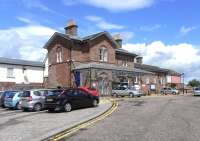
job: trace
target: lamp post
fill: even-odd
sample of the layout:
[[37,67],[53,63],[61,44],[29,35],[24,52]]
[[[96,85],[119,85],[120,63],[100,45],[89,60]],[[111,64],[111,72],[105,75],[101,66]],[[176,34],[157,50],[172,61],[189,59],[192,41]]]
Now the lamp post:
[[181,76],[183,76],[183,87],[182,85],[183,91],[183,95],[184,93],[184,73],[182,73]]

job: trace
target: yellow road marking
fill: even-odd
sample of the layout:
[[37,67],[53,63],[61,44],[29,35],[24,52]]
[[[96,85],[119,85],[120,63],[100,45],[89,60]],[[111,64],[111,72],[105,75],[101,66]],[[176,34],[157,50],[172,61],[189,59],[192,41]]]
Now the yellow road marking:
[[112,106],[110,108],[100,115],[91,119],[87,121],[74,126],[59,133],[55,135],[51,138],[51,140],[56,141],[58,141],[69,136],[70,135],[80,130],[81,129],[85,128],[92,125],[93,124],[99,121],[104,119],[108,116],[112,114],[117,108],[118,106],[118,102],[117,104],[116,100],[110,99],[108,100],[112,102]]

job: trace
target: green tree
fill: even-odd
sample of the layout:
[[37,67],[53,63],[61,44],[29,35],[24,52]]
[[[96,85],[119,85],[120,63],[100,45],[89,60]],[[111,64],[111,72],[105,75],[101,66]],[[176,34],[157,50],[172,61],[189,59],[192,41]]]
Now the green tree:
[[188,86],[197,87],[199,87],[200,85],[200,81],[199,81],[195,79],[192,80],[188,82]]

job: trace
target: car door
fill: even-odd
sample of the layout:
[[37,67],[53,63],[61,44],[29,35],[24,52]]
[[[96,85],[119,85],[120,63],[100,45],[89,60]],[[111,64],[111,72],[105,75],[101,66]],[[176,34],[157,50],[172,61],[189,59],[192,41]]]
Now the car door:
[[171,88],[167,88],[167,93],[170,94],[172,93],[172,89]]
[[123,93],[123,88],[121,87],[119,87],[117,91],[118,96],[119,95],[122,95]]
[[91,105],[92,101],[92,96],[86,92],[87,91],[81,90],[79,88],[78,93],[80,100],[80,104],[79,102],[80,106],[81,107],[87,107]]
[[69,90],[68,91],[66,94],[67,99],[66,100],[71,103],[74,108],[77,108],[81,107],[81,97],[80,97],[78,89],[74,89],[72,90],[73,89]]
[[128,91],[129,90],[125,87],[121,87],[120,90],[120,95],[124,96],[127,95]]

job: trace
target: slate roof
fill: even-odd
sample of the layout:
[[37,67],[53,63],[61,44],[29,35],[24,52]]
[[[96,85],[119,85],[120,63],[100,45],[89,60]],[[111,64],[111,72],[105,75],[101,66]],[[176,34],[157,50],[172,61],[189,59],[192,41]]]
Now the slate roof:
[[173,70],[162,68],[155,66],[144,64],[140,64],[136,63],[134,64],[135,68],[137,68],[145,70],[152,72],[159,73],[164,73],[172,75],[179,75],[181,74]]
[[119,49],[116,49],[116,53],[120,53],[125,55],[138,56],[136,53],[133,53],[121,48],[117,48]]
[[44,67],[44,63],[43,62],[31,61],[24,60],[18,59],[12,59],[8,58],[0,57],[0,64],[4,64],[17,65],[27,66],[38,67]]
[[45,45],[44,48],[47,48],[50,41],[51,42],[55,36],[59,36],[64,38],[68,40],[71,40],[83,42],[90,40],[92,40],[99,37],[100,36],[104,35],[108,37],[113,44],[117,47],[116,52],[119,53],[126,55],[137,56],[138,56],[137,54],[130,52],[121,48],[120,49],[118,44],[112,37],[108,32],[104,31],[102,32],[97,33],[87,36],[83,37],[83,38],[76,36],[71,36],[73,35],[66,34],[55,32],[53,35]]
[[120,66],[113,64],[102,63],[92,62],[92,63],[76,64],[74,70],[78,70],[85,69],[94,68],[99,69],[112,70],[125,71],[138,73],[149,74],[154,74],[154,73],[144,70],[143,70],[136,68],[131,68]]

